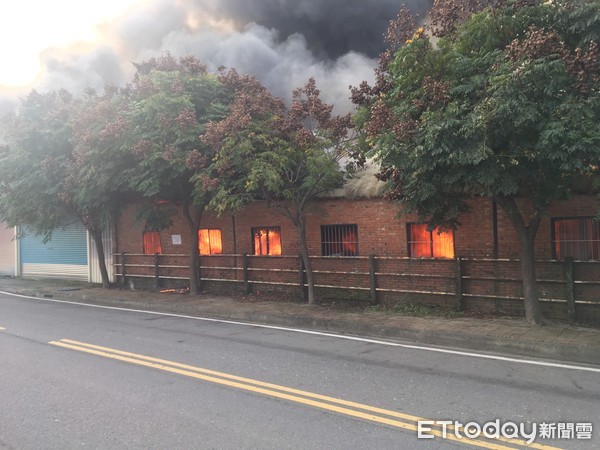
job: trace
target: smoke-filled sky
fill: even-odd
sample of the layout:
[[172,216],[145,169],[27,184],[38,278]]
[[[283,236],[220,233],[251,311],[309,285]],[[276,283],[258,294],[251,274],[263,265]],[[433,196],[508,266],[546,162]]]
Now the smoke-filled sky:
[[0,114],[18,105],[18,99],[34,88],[41,91],[64,88],[76,94],[88,87],[100,90],[107,84],[122,85],[131,79],[133,72],[132,62],[139,62],[167,51],[177,56],[195,54],[213,70],[219,66],[234,67],[240,72],[254,74],[277,95],[288,96],[291,90],[302,85],[311,76],[315,77],[326,100],[335,103],[338,111],[348,110],[350,106],[348,86],[372,79],[377,56],[383,47],[382,36],[389,20],[393,19],[403,2],[422,18],[433,0],[103,0],[97,3],[78,0],[20,0],[2,5],[0,19],[0,45],[3,57],[3,66],[0,70]]

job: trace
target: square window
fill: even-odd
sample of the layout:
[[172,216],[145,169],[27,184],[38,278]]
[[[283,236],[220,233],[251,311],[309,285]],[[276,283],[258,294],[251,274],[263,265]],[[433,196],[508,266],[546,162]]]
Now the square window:
[[409,257],[440,258],[454,258],[454,235],[453,231],[442,231],[438,228],[431,231],[427,230],[428,225],[420,223],[409,223],[407,226],[407,231],[408,253]]
[[280,227],[254,227],[251,229],[253,249],[253,255],[281,255],[282,250],[281,239],[281,234]]
[[555,259],[563,259],[567,257],[571,257],[576,260],[600,260],[600,222],[595,220],[591,217],[576,217],[574,218],[558,218],[552,219],[552,239],[553,255]]
[[153,231],[145,231],[143,234],[143,254],[162,254],[162,248],[161,243],[160,236],[159,232]]
[[356,224],[345,224],[341,225],[321,225],[321,238],[322,256],[358,256],[358,229]]
[[199,254],[203,255],[222,254],[222,235],[220,229],[201,229],[198,231],[199,243]]

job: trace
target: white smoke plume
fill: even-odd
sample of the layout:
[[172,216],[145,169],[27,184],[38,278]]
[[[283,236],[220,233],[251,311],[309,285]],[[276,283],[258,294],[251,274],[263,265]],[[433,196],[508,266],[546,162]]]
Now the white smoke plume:
[[[121,86],[131,80],[134,72],[133,62],[140,62],[168,51],[175,56],[195,55],[213,71],[222,66],[236,69],[241,73],[253,74],[277,96],[288,98],[294,89],[303,85],[310,77],[314,77],[325,101],[335,105],[334,111],[339,114],[351,111],[353,106],[349,99],[349,85],[358,86],[363,79],[372,82],[378,55],[384,49],[383,36],[389,21],[394,18],[404,2],[415,14],[424,16],[433,0],[235,0],[147,0],[115,21],[102,25],[98,31],[102,38],[99,44],[77,42],[66,48],[48,48],[39,55],[43,69],[34,88],[40,91],[65,89],[77,95],[89,87],[100,92],[106,85]],[[377,167],[370,164],[366,170],[360,172],[342,189],[334,194],[353,198],[382,196],[384,184],[374,179]],[[27,91],[11,91],[0,88],[0,115],[17,107],[19,97],[26,95]]]
[[[43,70],[34,87],[41,91],[64,88],[76,94],[87,88],[102,90],[105,85],[123,85],[130,80],[134,70],[132,62],[139,62],[168,51],[175,56],[196,55],[213,70],[220,66],[233,67],[242,73],[253,73],[278,96],[288,97],[293,89],[304,84],[309,77],[315,77],[326,101],[335,104],[337,113],[349,111],[351,107],[348,85],[357,85],[363,80],[372,81],[377,56],[383,48],[382,36],[389,20],[394,18],[403,2],[394,0],[148,0],[98,30],[103,38],[101,44],[75,43],[67,48],[48,48],[40,54]],[[16,96],[23,96],[26,92],[15,93],[0,89],[0,113],[16,106]],[[415,13],[423,15],[433,0],[404,1]]]

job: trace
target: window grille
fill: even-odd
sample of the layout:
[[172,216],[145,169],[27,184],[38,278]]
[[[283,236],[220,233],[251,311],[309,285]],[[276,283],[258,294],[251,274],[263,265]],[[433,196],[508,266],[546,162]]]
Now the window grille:
[[407,231],[408,253],[409,257],[442,258],[454,258],[454,235],[453,231],[441,231],[437,228],[431,231],[427,230],[427,224],[415,223],[409,223],[407,226]]
[[340,225],[321,225],[321,236],[322,256],[358,256],[358,228],[356,224],[344,224]]
[[222,254],[222,235],[220,229],[201,229],[198,231],[199,237],[199,251],[200,255]]
[[563,259],[567,257],[571,257],[577,260],[600,260],[600,222],[595,220],[591,217],[577,217],[575,218],[558,218],[552,219],[552,233],[553,255],[555,259]]
[[251,229],[253,249],[253,255],[281,255],[282,250],[281,239],[281,234],[280,227],[255,227]]
[[162,254],[162,248],[161,243],[160,236],[159,232],[153,231],[145,231],[143,234],[143,254]]

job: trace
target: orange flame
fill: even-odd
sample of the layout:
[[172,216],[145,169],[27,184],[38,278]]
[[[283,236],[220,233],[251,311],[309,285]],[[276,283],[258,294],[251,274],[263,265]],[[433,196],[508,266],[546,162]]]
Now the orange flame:
[[440,231],[438,227],[431,232],[427,230],[427,224],[410,224],[410,257],[443,258],[454,258],[454,237],[452,232],[444,231]]
[[201,255],[222,254],[222,237],[220,229],[199,229],[199,251]]
[[144,254],[162,254],[162,248],[160,238],[160,233],[152,231],[147,231],[143,233],[143,240]]
[[253,238],[254,240],[254,255],[281,255],[282,250],[280,230],[276,229],[259,228],[255,230]]

